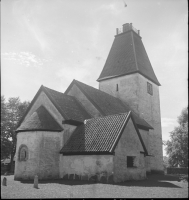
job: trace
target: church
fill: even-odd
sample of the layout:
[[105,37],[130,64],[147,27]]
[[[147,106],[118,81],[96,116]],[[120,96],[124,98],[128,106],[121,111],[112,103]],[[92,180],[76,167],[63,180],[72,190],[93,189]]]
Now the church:
[[121,29],[116,29],[116,34],[111,48],[101,73],[97,80],[99,83],[99,89],[94,88],[86,84],[76,80],[72,81],[64,93],[48,88],[42,85],[31,102],[25,114],[20,121],[16,130],[16,135],[17,139],[15,169],[14,180],[33,180],[35,175],[38,175],[39,180],[50,179],[68,179],[97,181],[110,183],[112,182],[116,183],[131,180],[141,180],[146,178],[146,174],[151,173],[163,173],[163,162],[162,139],[160,106],[159,89],[160,84],[155,74],[142,41],[139,30],[133,27],[132,23],[125,23]]

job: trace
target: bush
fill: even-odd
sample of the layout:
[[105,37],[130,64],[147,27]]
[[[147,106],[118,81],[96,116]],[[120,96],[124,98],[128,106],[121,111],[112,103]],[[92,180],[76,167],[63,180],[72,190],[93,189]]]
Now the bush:
[[167,174],[188,174],[188,168],[167,168]]

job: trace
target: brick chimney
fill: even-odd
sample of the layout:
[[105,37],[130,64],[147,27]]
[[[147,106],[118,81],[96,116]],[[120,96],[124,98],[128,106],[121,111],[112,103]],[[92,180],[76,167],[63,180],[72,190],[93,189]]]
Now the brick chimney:
[[130,30],[134,31],[136,34],[140,36],[140,31],[138,30],[134,27],[133,27],[132,23],[127,23],[122,25],[122,30],[118,28],[116,28],[116,35],[120,35],[118,34],[124,33]]
[[123,26],[122,31],[123,29],[123,33],[128,31],[132,29],[132,22],[131,24],[127,23],[122,25]]

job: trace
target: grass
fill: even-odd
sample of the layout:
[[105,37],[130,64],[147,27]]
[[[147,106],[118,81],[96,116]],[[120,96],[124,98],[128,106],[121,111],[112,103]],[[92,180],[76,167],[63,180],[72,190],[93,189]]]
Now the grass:
[[7,186],[1,186],[1,198],[188,198],[188,182],[187,180],[188,176],[178,175],[150,175],[147,180],[135,181],[128,181],[123,183],[117,184],[107,184],[97,183],[85,181],[61,180],[39,181],[38,189],[33,188],[33,182],[26,182],[14,181],[12,174],[7,176],[1,176],[1,184],[3,178],[6,177],[7,179]]

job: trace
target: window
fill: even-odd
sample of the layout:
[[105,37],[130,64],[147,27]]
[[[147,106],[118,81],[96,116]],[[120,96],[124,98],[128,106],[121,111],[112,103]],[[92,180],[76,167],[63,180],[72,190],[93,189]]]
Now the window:
[[116,84],[116,91],[118,91],[118,84]]
[[147,83],[147,92],[151,95],[153,95],[153,91],[152,84],[151,85],[148,81]]
[[130,167],[136,167],[134,165],[135,157],[133,156],[127,156],[127,165],[128,169]]
[[26,161],[28,158],[28,147],[25,145],[21,145],[19,151],[19,161]]

